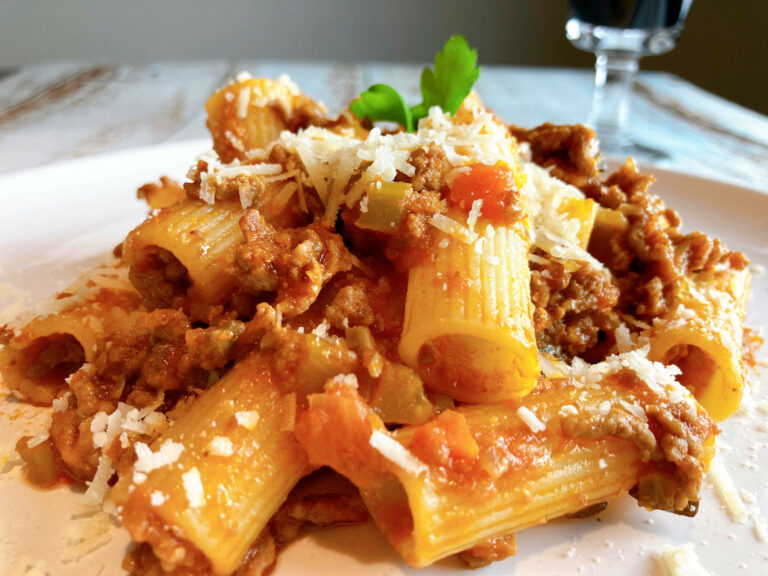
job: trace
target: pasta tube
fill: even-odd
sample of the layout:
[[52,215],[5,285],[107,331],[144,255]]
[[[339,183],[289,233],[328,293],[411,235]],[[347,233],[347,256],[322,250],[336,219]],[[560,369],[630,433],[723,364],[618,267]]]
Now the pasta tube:
[[[140,458],[134,466],[132,475],[125,475],[113,491],[113,499],[122,506],[123,524],[137,542],[149,542],[166,569],[208,562],[216,575],[230,574],[238,567],[252,543],[299,479],[308,472],[307,461],[290,428],[296,404],[296,393],[287,393],[271,366],[271,356],[256,352],[236,365],[230,372],[193,404],[189,412],[152,444],[152,455],[145,462]],[[156,461],[165,459],[169,464],[152,470],[152,458]]]
[[300,109],[318,116],[322,115],[322,111],[317,104],[299,91],[297,87],[287,80],[273,80],[265,78],[243,78],[216,92],[206,103],[206,110],[208,115],[207,126],[213,138],[214,148],[224,163],[228,163],[236,159],[244,160],[246,151],[265,148],[279,137],[281,132],[289,128],[292,117],[298,114]]
[[598,387],[562,379],[543,381],[535,392],[519,400],[497,405],[468,406],[446,411],[426,424],[387,432],[349,385],[327,384],[325,393],[309,396],[309,409],[297,423],[296,434],[313,464],[332,466],[355,483],[375,521],[401,555],[413,566],[424,567],[443,557],[473,547],[488,538],[502,536],[568,514],[633,491],[642,506],[685,513],[697,502],[703,474],[713,454],[714,422],[683,388],[677,387],[676,395],[657,391],[624,374],[604,378]]
[[267,335],[257,350],[239,362],[220,380],[193,403],[190,409],[148,448],[136,450],[143,454],[128,474],[122,474],[112,496],[123,508],[123,523],[136,542],[149,542],[166,569],[210,565],[215,575],[229,574],[238,567],[249,548],[299,479],[310,471],[309,464],[293,433],[297,407],[303,403],[306,394],[320,390],[327,379],[340,372],[353,369],[359,359],[345,347],[311,334],[291,334],[278,330]]
[[235,285],[235,248],[245,240],[238,223],[243,211],[239,203],[231,202],[220,202],[209,204],[199,200],[186,199],[162,211],[148,219],[129,234],[123,246],[123,259],[130,267],[130,280],[150,305],[156,307],[173,307],[174,299],[185,296],[206,303],[220,303],[230,294]]
[[[487,538],[510,534],[583,509],[628,493],[635,483],[641,465],[627,441],[610,438],[592,442],[573,442],[569,443],[570,452],[558,451],[554,440],[538,445],[523,441],[519,448],[550,455],[545,464],[535,467],[527,473],[519,470],[495,483],[484,483],[495,494],[490,497],[480,491],[463,495],[443,484],[402,474],[398,477],[399,485],[393,479],[374,489],[363,489],[361,493],[372,516],[392,544],[409,564],[418,567],[427,566],[442,558],[479,544]],[[397,520],[395,508],[410,510],[410,518]],[[601,469],[600,459],[611,453],[609,469]],[[509,440],[525,440],[510,431]],[[411,530],[405,531],[403,524]]]
[[120,330],[129,329],[141,304],[139,296],[127,282],[110,279],[116,286],[109,288],[93,285],[81,287],[85,293],[61,294],[59,298],[50,302],[50,312],[36,317],[16,330],[6,345],[0,347],[0,371],[4,380],[17,395],[36,404],[49,405],[66,385],[66,378],[85,363],[97,364],[104,352],[106,343],[110,335]]
[[654,323],[650,336],[651,348],[650,357],[668,364],[675,364],[682,370],[678,380],[689,389],[715,420],[722,421],[738,409],[742,396],[745,371],[742,355],[743,325],[751,279],[747,268],[739,271],[714,272],[708,280],[685,280],[676,306],[671,307],[673,313],[663,321]]
[[525,395],[533,388],[539,372],[536,342],[533,326],[529,281],[528,254],[530,244],[525,226],[520,223],[511,228],[498,227],[472,245],[447,236],[439,242],[435,260],[412,269],[409,275],[404,322],[399,351],[403,362],[417,371],[428,387],[447,393],[461,401],[475,403],[501,400]]

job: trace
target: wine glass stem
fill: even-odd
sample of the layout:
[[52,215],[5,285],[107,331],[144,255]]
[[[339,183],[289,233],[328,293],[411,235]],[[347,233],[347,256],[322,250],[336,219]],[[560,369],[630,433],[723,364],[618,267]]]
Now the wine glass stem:
[[595,128],[604,150],[612,149],[616,150],[629,145],[630,139],[627,130],[629,111],[629,97],[638,68],[639,57],[634,53],[620,52],[597,52],[595,85],[592,108],[589,119],[589,124]]

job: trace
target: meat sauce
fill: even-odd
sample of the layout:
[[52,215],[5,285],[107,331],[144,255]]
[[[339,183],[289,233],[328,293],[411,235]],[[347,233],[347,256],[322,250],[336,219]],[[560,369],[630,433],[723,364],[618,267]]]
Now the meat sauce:
[[[443,201],[469,215],[476,201],[482,200],[481,216],[494,223],[512,225],[522,217],[519,192],[511,171],[506,167],[477,165],[444,179],[445,155],[438,146],[415,152],[410,160],[417,170],[409,180],[414,192],[407,200],[395,234],[356,236],[350,225],[356,215],[346,209],[332,230],[314,223],[278,230],[256,210],[247,210],[240,223],[246,241],[237,251],[239,293],[217,313],[214,324],[205,328],[191,321],[184,295],[190,283],[184,267],[169,252],[153,247],[146,270],[132,270],[131,281],[144,289],[146,308],[131,332],[115,336],[99,378],[81,378],[76,371],[69,382],[76,401],[54,416],[50,441],[31,449],[24,438],[17,447],[32,473],[29,480],[48,487],[62,481],[89,482],[98,463],[89,426],[96,412],[113,412],[121,400],[141,409],[164,393],[163,408],[173,418],[184,411],[184,392],[206,390],[230,364],[261,340],[280,313],[289,326],[305,328],[325,319],[334,333],[363,326],[381,343],[374,351],[397,363],[397,339],[401,331],[407,270],[433,256],[435,238],[426,221],[441,210]],[[531,297],[535,307],[534,323],[539,349],[558,350],[564,358],[603,359],[614,343],[610,336],[625,314],[645,321],[665,313],[682,278],[724,267],[739,270],[747,265],[746,257],[701,233],[681,234],[679,217],[648,191],[653,178],[639,174],[631,161],[603,180],[594,151],[594,133],[582,126],[555,126],[547,124],[531,130],[511,129],[516,138],[530,144],[533,161],[552,170],[552,175],[574,185],[605,208],[621,212],[624,225],[608,241],[609,247],[589,247],[607,266],[602,272],[584,264],[531,263]],[[637,444],[650,459],[661,454],[683,474],[682,488],[655,490],[668,479],[656,476],[642,480],[635,491],[640,504],[673,511],[698,495],[703,471],[697,458],[707,449],[695,440],[714,431],[701,429],[712,424],[681,408],[654,407],[648,397],[651,434],[616,420],[580,420],[578,425],[563,432],[572,439],[616,435]],[[471,434],[462,412],[447,412],[419,428],[406,443],[412,454],[470,486],[498,473],[499,467],[534,467],[549,456],[547,443],[536,443],[527,430],[507,434],[502,438]],[[286,504],[269,527],[254,545],[237,574],[253,576],[267,572],[273,564],[277,547],[301,524],[330,525],[363,522],[367,513],[355,498],[344,502],[328,500]],[[133,574],[158,574],[164,557],[185,556],[169,574],[194,576],[208,573],[208,560],[149,512],[141,519],[148,534],[165,545],[153,553],[145,543],[135,547],[123,566]],[[382,474],[369,446],[337,445],[312,435],[313,422],[298,420],[296,436],[315,453],[349,454],[341,469],[363,486]],[[355,427],[371,425],[361,406],[342,392],[326,399],[326,415],[356,438]],[[515,553],[514,539],[504,537],[476,546],[463,554],[472,567]],[[375,280],[351,256],[348,244],[370,256]],[[84,360],[66,349],[56,363],[77,366]],[[256,307],[254,295],[266,295],[270,302]],[[746,337],[746,349],[753,349],[756,337]],[[156,195],[156,189],[144,187],[144,195]],[[179,187],[163,182],[177,195]],[[405,512],[396,522],[407,524]]]

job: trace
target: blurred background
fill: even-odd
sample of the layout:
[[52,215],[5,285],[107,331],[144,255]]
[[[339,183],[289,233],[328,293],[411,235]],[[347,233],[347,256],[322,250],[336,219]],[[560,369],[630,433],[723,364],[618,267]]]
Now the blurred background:
[[[187,59],[276,59],[322,60],[347,62],[374,61],[428,62],[450,34],[462,33],[479,51],[482,64],[503,64],[519,66],[593,67],[595,56],[575,50],[563,35],[567,12],[566,0],[303,0],[0,0],[0,72],[29,64],[54,60],[80,60],[92,62],[135,62]],[[645,58],[640,65],[645,70],[667,70],[727,99],[768,115],[768,67],[764,61],[768,50],[768,0],[695,0],[677,48],[667,55]]]

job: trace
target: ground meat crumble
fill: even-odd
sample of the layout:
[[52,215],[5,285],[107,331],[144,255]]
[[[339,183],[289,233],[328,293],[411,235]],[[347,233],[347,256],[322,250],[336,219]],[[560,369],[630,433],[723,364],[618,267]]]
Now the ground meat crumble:
[[581,355],[598,344],[600,332],[612,330],[618,323],[616,316],[612,312],[619,298],[619,290],[607,271],[596,269],[586,263],[562,262],[551,260],[547,265],[531,263],[531,296],[534,307],[534,327],[539,347],[553,346],[559,347],[562,353],[569,357]]
[[[618,301],[610,305],[622,314],[648,322],[668,314],[679,293],[682,278],[695,278],[697,274],[743,269],[749,262],[742,253],[729,251],[723,243],[700,232],[681,233],[681,218],[649,189],[655,178],[639,172],[631,158],[614,173],[603,179],[593,131],[581,125],[563,126],[544,124],[529,131],[512,126],[511,133],[519,140],[530,144],[532,161],[551,169],[551,174],[581,189],[585,195],[613,212],[615,223],[609,234],[597,239],[593,236],[589,249],[610,271],[619,290]],[[532,290],[535,294],[537,332],[545,326],[553,311],[551,302],[546,315],[541,309],[546,307],[554,287],[559,284],[564,291],[571,279],[547,280],[548,294],[543,291],[544,278],[534,265],[532,275]],[[574,330],[565,316],[565,325],[560,328],[563,335],[547,338],[547,343],[565,344],[564,351],[574,353],[579,349],[567,335]],[[576,327],[576,335],[583,336],[584,332]],[[587,348],[594,343],[594,339],[587,339]]]

